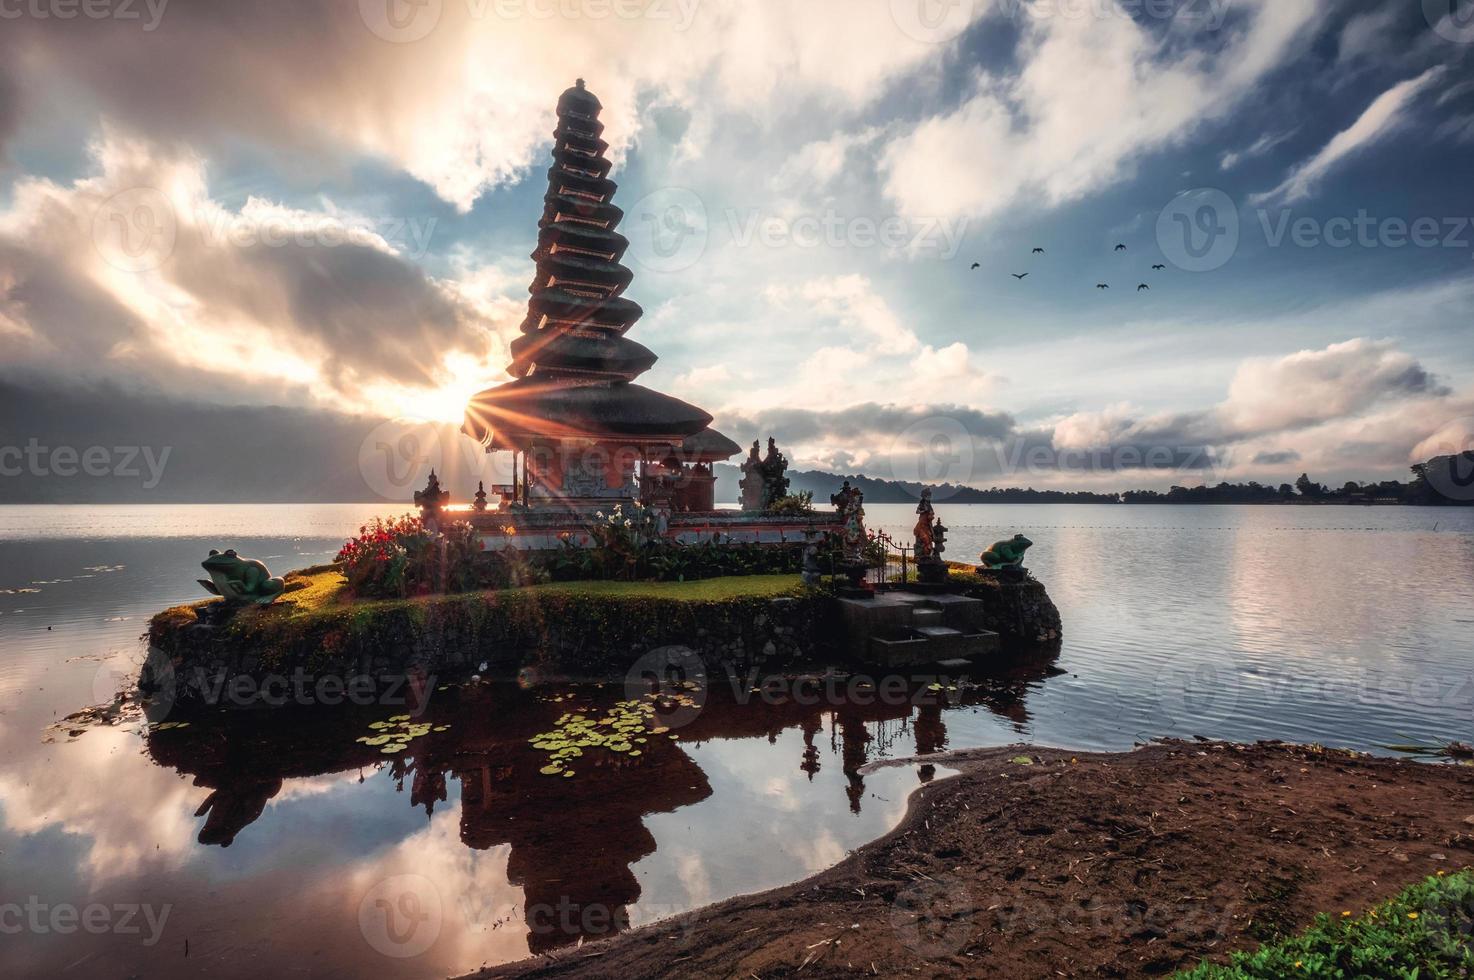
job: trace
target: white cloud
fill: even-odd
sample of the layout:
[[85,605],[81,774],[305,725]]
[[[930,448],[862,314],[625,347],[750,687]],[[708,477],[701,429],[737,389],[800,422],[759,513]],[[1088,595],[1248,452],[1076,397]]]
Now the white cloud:
[[1441,394],[1441,389],[1416,359],[1396,349],[1392,342],[1358,338],[1317,350],[1304,350],[1278,358],[1253,358],[1242,363],[1229,388],[1228,400],[1217,410],[1224,433],[1283,432],[1365,412],[1381,402],[1416,396]]
[[1257,158],[1266,154],[1276,147],[1294,136],[1298,131],[1293,129],[1279,134],[1265,134],[1243,150],[1226,152],[1220,164],[1222,170],[1227,171],[1232,169],[1245,160]]
[[845,330],[858,332],[879,355],[905,354],[917,350],[920,345],[915,333],[902,323],[885,299],[875,293],[869,280],[858,273],[812,280],[796,286],[777,286],[768,288],[767,295],[770,300],[787,307],[801,304],[818,316],[832,318]]
[[1445,69],[1439,65],[1414,78],[1403,81],[1378,97],[1349,128],[1339,133],[1316,154],[1296,167],[1282,184],[1271,191],[1253,196],[1250,200],[1256,204],[1271,202],[1293,203],[1310,197],[1320,180],[1337,165],[1358,151],[1372,145],[1393,131],[1404,121],[1406,112],[1417,96],[1443,74]]
[[[800,104],[812,103],[833,115],[866,106],[897,79],[931,63],[941,48],[909,36],[896,24],[888,3],[810,0],[800,4],[719,0],[652,5],[639,16],[620,16],[621,5],[572,5],[573,14],[550,18],[548,4],[445,3],[416,7],[414,17],[430,17],[425,35],[399,44],[376,36],[359,15],[360,4],[298,0],[266,11],[240,4],[178,5],[157,32],[140,32],[131,21],[78,19],[58,24],[30,17],[7,21],[0,43],[0,64],[26,64],[18,102],[33,104],[65,81],[70,87],[69,110],[93,105],[120,126],[155,137],[177,137],[202,147],[254,141],[320,164],[327,171],[366,155],[388,160],[464,211],[485,191],[515,181],[533,167],[552,127],[555,96],[582,74],[605,104],[604,118],[616,163],[641,136],[641,102],[658,102],[693,114],[693,132],[711,132],[711,116],[780,120]],[[0,93],[0,139],[18,101]],[[686,143],[681,155],[698,156],[701,146]]]
[[1291,52],[1317,18],[1313,5],[1255,0],[1244,4],[1245,22],[1213,53],[1194,45],[1186,23],[1175,28],[1182,45],[1166,47],[1147,28],[1128,17],[1041,18],[1030,23],[1019,51],[1022,68],[1009,79],[979,74],[972,96],[951,113],[929,117],[890,144],[881,160],[885,193],[906,213],[917,216],[988,215],[1030,195],[1051,206],[1075,199],[1115,182],[1142,155],[1189,139],[1202,124],[1222,117]]
[[17,182],[10,207],[0,212],[0,317],[20,338],[5,352],[6,365],[78,379],[106,377],[221,402],[296,404],[311,402],[341,410],[414,412],[418,401],[470,374],[480,381],[499,372],[520,308],[514,300],[487,296],[475,278],[464,284],[430,278],[385,235],[386,228],[326,203],[315,213],[251,197],[239,208],[226,207],[210,195],[204,162],[196,155],[107,132],[92,147],[94,170],[67,185],[32,177]]

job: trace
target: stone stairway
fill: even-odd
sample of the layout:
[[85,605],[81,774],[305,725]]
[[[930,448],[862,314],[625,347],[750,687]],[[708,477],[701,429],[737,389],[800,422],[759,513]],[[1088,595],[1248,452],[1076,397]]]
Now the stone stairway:
[[894,669],[940,664],[950,666],[965,665],[999,650],[999,635],[982,627],[985,606],[980,600],[952,594],[922,594],[903,591],[887,591],[861,598],[837,599],[846,633],[847,649],[860,660],[883,667]]

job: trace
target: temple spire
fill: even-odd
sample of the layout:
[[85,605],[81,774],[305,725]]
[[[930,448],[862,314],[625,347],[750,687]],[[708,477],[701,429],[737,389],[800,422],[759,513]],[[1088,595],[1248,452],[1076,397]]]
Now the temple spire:
[[625,215],[612,201],[617,185],[611,178],[599,100],[579,78],[557,101],[552,159],[533,258],[535,269],[521,335],[510,344],[508,372],[516,379],[475,395],[467,409],[465,431],[488,448],[524,453],[524,478],[530,494],[566,506],[596,508],[631,495],[636,462],[677,457],[689,463],[710,462],[730,456],[738,447],[710,429],[711,415],[686,402],[632,383],[657,361],[654,352],[624,336],[644,311],[623,295],[634,274],[621,262],[630,242],[616,230]]

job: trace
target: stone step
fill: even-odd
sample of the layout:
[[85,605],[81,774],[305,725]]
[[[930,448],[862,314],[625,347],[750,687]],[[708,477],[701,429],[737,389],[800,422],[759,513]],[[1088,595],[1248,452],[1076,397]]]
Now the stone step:
[[872,636],[867,646],[868,658],[871,662],[894,669],[950,662],[969,663],[999,650],[999,636],[991,632],[965,633],[950,627],[924,627],[910,631],[912,635],[896,638]]
[[962,632],[951,627],[936,625],[918,625],[914,627],[916,632],[929,639],[949,639],[963,636]]
[[912,608],[911,622],[914,627],[918,628],[943,626],[944,621],[944,615],[941,609],[921,607]]

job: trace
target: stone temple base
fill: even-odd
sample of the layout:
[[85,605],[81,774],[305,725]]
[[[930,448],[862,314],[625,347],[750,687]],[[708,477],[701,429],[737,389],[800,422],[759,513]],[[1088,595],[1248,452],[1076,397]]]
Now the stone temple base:
[[[806,515],[774,515],[737,511],[671,514],[667,519],[665,536],[670,540],[692,545],[714,541],[737,544],[767,544],[804,543],[806,533],[843,532],[843,523],[836,511],[817,510]],[[565,538],[578,546],[589,547],[594,543],[588,529],[599,520],[589,511],[535,508],[499,510],[471,514],[467,518],[480,534],[485,550],[502,550],[509,547],[524,551],[554,550],[562,547]]]

